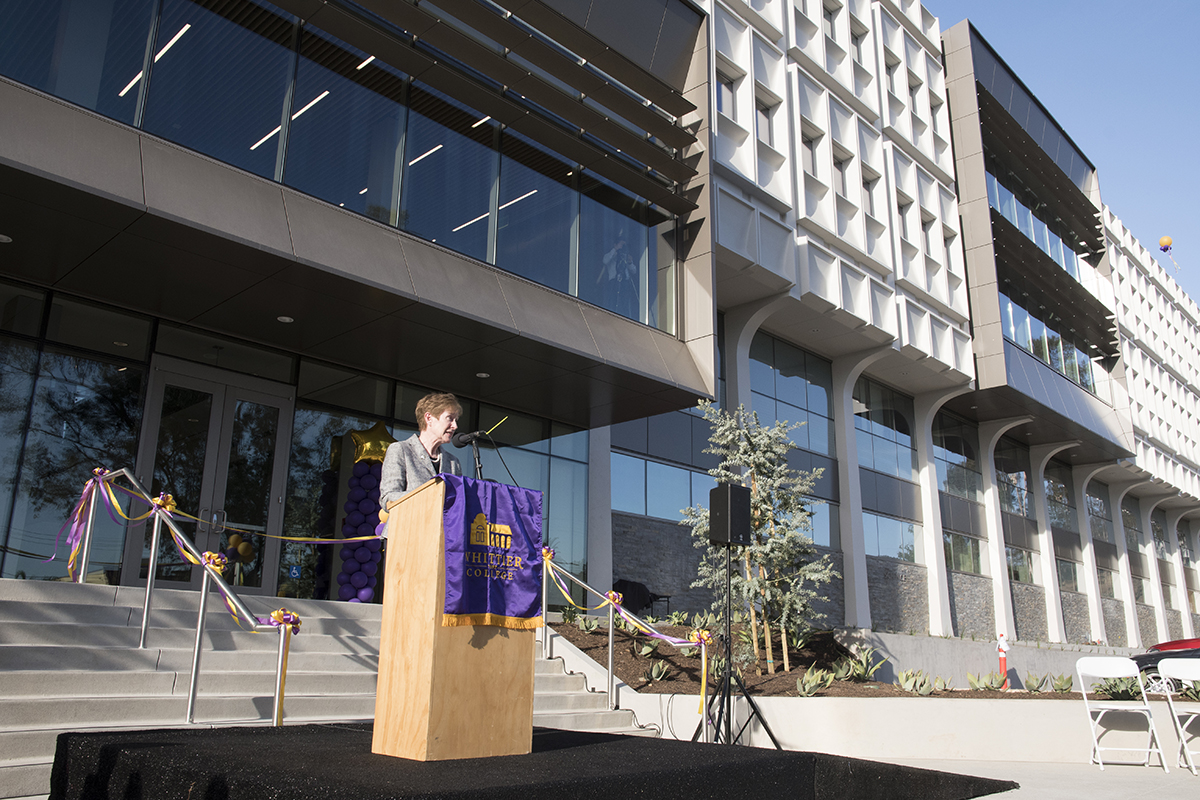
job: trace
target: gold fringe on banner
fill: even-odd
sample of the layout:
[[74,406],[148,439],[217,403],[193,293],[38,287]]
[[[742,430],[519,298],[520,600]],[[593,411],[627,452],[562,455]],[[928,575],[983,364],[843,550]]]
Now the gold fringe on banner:
[[443,614],[442,621],[442,627],[473,626],[480,625],[500,627],[515,630],[539,629],[544,625],[541,617],[521,618],[489,613],[456,615],[452,614]]

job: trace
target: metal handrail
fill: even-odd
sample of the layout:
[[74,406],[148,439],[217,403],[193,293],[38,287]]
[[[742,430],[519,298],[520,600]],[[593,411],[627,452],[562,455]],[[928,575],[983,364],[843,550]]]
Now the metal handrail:
[[[126,478],[137,494],[152,508],[154,518],[149,562],[138,649],[145,649],[148,625],[158,559],[158,547],[161,534],[161,527],[164,522],[175,536],[178,543],[197,561],[204,574],[201,588],[187,709],[186,722],[192,725],[195,721],[195,705],[197,695],[207,599],[210,586],[215,582],[236,614],[250,626],[244,629],[256,632],[278,631],[279,637],[272,721],[273,726],[281,726],[288,656],[292,625],[263,623],[223,579],[219,571],[206,563],[201,552],[170,516],[169,512],[155,505],[149,493],[127,468],[97,475],[98,479],[109,483],[120,477]],[[89,504],[87,520],[80,550],[80,567],[77,582],[85,582],[90,552],[97,493],[93,491]]]
[[[608,625],[607,686],[607,702],[609,711],[617,708],[614,689],[614,626],[615,605],[610,601],[607,605]],[[550,658],[549,636],[547,623],[549,578],[550,568],[549,563],[543,564],[542,579],[542,617],[543,621],[542,656],[546,659]],[[559,569],[559,573],[599,599],[609,600],[608,595],[597,590],[565,570]],[[645,627],[652,627],[639,617],[626,609],[623,612]],[[707,664],[707,646],[700,642],[701,658]],[[710,733],[708,725],[704,725],[704,741],[708,743]],[[701,703],[705,702],[703,697]]]

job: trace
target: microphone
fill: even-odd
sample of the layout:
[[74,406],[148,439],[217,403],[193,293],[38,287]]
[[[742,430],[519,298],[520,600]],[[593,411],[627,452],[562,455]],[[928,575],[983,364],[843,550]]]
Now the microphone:
[[457,448],[465,447],[473,443],[478,439],[486,435],[484,431],[477,431],[470,433],[457,432],[452,436],[451,443]]

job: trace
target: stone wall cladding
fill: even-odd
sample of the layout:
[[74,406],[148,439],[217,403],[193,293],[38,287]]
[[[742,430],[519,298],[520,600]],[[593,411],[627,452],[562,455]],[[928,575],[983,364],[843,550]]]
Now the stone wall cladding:
[[1125,618],[1124,602],[1110,598],[1101,598],[1101,604],[1106,632],[1106,643],[1112,646],[1127,646],[1128,640]]
[[[684,611],[689,614],[710,610],[713,595],[708,589],[691,588],[691,583],[695,580],[702,550],[694,548],[690,530],[681,524],[613,511],[612,518],[613,578],[630,580],[642,583],[654,594],[670,596],[670,611]],[[655,615],[665,615],[666,604],[655,603]],[[601,592],[612,587],[595,586]]]
[[1138,603],[1136,606],[1136,612],[1139,630],[1143,647],[1148,647],[1160,641],[1157,630],[1154,611],[1153,607],[1145,604]]
[[921,565],[889,558],[868,556],[866,560],[872,625],[875,630],[898,632],[928,633],[929,620],[927,567]]
[[1176,640],[1184,638],[1181,611],[1173,609],[1166,609],[1165,613],[1168,631],[1171,640]]
[[1200,615],[1192,614],[1191,617],[1194,631],[1200,632]]
[[821,597],[813,603],[814,611],[821,615],[812,619],[812,625],[817,628],[824,629],[838,628],[845,624],[845,594],[843,574],[843,553],[818,547],[820,554],[827,555],[837,577],[820,588]]
[[[702,550],[694,547],[690,529],[678,523],[613,511],[612,518],[613,577],[643,583],[653,594],[670,595],[670,610],[692,614],[711,610],[712,594],[708,589],[690,588],[696,578]],[[822,596],[813,607],[826,616],[813,621],[814,627],[829,628],[842,626],[845,621],[844,581],[839,577],[820,588]],[[819,553],[828,555],[835,571],[840,577],[842,569],[842,553],[818,547]],[[656,616],[665,616],[666,605],[661,602],[654,605]],[[601,591],[611,588],[596,586]]]
[[976,637],[991,639],[996,637],[991,579],[987,577],[960,572],[947,571],[951,618],[955,635],[959,637]]
[[1041,642],[1048,641],[1048,635],[1045,593],[1042,587],[1036,585],[1012,581],[1010,585],[1016,629],[1016,640]]
[[1095,638],[1091,631],[1090,614],[1086,595],[1079,593],[1067,591],[1060,591],[1060,599],[1063,616],[1065,638],[1067,642],[1079,644],[1092,642]]

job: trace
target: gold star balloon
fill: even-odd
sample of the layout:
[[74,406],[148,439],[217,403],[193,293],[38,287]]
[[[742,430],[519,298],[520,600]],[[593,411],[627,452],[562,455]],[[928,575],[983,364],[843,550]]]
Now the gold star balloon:
[[382,422],[378,422],[369,429],[358,431],[351,431],[351,435],[355,448],[354,462],[365,461],[383,461],[388,446],[397,441],[387,430]]

